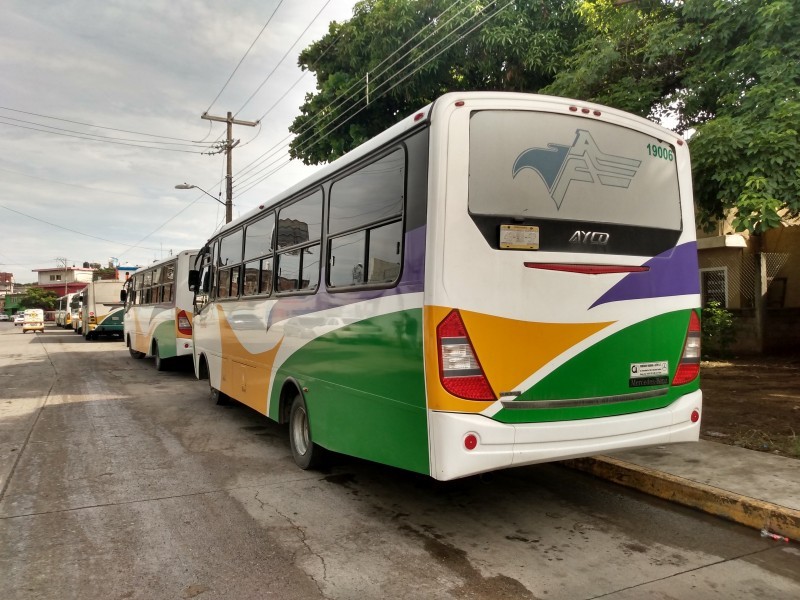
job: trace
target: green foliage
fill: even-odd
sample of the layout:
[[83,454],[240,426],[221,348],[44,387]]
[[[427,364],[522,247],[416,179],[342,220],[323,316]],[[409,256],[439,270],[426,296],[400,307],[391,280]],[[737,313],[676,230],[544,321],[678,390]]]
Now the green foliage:
[[19,304],[24,308],[37,308],[45,310],[53,310],[56,306],[58,300],[58,296],[55,292],[48,290],[44,290],[37,287],[31,287],[20,300]]
[[702,343],[705,354],[722,357],[726,356],[729,347],[736,339],[734,318],[731,312],[722,307],[718,301],[709,301],[707,307],[702,310]]
[[116,269],[112,267],[104,268],[96,269],[93,274],[93,281],[104,280],[115,280],[117,277]]
[[[289,153],[310,165],[333,160],[449,90],[502,90],[546,93],[594,101],[671,124],[687,136],[692,153],[695,197],[699,224],[706,226],[734,211],[734,228],[758,234],[778,226],[783,219],[800,216],[800,35],[800,3],[796,0],[637,0],[361,0],[349,22],[331,24],[327,35],[300,53],[300,66],[317,74],[318,90],[307,97],[290,129],[296,134]],[[365,74],[370,73],[370,104],[365,104]]]
[[718,218],[732,209],[737,210],[733,226],[738,231],[760,233],[780,225],[782,219],[800,215],[800,38],[796,35],[800,25],[800,5],[794,0],[696,0],[687,4],[684,13],[696,25],[703,24],[703,38],[696,58],[686,72],[686,90],[680,95],[684,106],[684,125],[696,127],[696,133],[690,142],[695,164],[696,199],[707,218]]
[[593,100],[652,118],[670,117],[678,131],[690,134],[699,224],[705,226],[735,210],[734,229],[759,233],[780,225],[782,219],[800,215],[800,42],[800,4],[795,0],[643,0],[616,7],[616,0],[584,0],[580,13],[588,28],[586,36],[572,60],[545,92]]
[[[535,92],[551,82],[571,52],[582,28],[576,10],[577,0],[528,0],[512,2],[508,0],[364,0],[355,5],[353,19],[343,23],[331,23],[328,34],[304,50],[299,59],[300,66],[317,75],[317,92],[308,96],[290,130],[297,135],[291,144],[290,155],[310,164],[332,161],[446,92],[461,90],[499,90]],[[369,72],[370,103],[366,103],[366,76]]]

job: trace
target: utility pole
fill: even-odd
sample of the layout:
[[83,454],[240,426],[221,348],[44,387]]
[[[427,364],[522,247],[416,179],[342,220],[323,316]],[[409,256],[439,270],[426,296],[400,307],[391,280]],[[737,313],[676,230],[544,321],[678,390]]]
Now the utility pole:
[[64,295],[66,296],[68,293],[68,285],[67,276],[68,270],[67,272],[68,259],[65,257],[57,257],[53,260],[55,260],[61,264],[63,264],[64,274],[64,282],[65,288]]
[[253,127],[259,124],[259,121],[253,122],[234,119],[231,112],[227,112],[227,117],[212,116],[207,113],[201,115],[202,119],[219,122],[223,122],[227,124],[227,137],[225,147],[225,151],[227,155],[226,195],[226,224],[232,220],[232,149],[239,143],[239,139],[234,143],[232,136],[232,127],[234,124],[239,125],[244,125]]

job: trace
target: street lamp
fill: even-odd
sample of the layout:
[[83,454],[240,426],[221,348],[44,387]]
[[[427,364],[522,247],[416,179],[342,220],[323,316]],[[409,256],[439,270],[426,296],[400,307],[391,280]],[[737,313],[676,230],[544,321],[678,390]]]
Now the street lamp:
[[185,190],[192,189],[197,189],[212,198],[216,201],[225,206],[226,210],[226,223],[229,223],[232,219],[232,202],[230,199],[225,202],[214,196],[202,188],[192,184],[184,183],[182,184],[175,185],[175,189]]

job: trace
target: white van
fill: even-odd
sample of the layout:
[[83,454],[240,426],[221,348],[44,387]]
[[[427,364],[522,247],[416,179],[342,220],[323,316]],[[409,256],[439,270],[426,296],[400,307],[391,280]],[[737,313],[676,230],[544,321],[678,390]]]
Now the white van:
[[44,313],[42,309],[26,309],[24,312],[24,319],[22,327],[23,334],[29,331],[38,332],[44,332]]

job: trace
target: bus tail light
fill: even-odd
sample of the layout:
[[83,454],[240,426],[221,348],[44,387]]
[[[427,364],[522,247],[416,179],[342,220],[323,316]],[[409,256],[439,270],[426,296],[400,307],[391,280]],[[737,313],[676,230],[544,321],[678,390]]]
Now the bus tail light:
[[696,379],[699,374],[701,355],[701,329],[700,320],[695,311],[692,311],[691,314],[681,359],[671,385],[684,385]]
[[189,319],[188,315],[185,311],[181,310],[178,314],[177,319],[177,324],[178,330],[181,334],[188,335],[192,335],[192,326]]
[[469,400],[491,401],[495,400],[495,396],[481,366],[468,335],[462,319],[457,310],[452,310],[437,327],[437,343],[439,354],[439,366],[441,383],[445,390],[458,397]]

